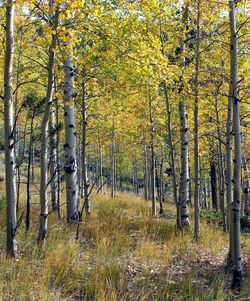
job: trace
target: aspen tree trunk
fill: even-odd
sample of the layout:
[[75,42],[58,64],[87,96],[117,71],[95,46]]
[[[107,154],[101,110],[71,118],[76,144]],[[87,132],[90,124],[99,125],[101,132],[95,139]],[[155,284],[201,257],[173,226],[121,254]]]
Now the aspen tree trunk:
[[148,162],[147,153],[146,138],[144,133],[144,141],[143,139],[144,143],[143,149],[144,161],[144,199],[147,200],[149,199],[148,192]]
[[216,166],[214,161],[213,160],[210,164],[210,168],[211,186],[212,202],[212,206],[214,210],[218,211],[218,207],[217,192],[217,179]]
[[[56,96],[56,125],[57,129],[56,134],[56,159],[57,177],[57,201],[58,209],[57,207],[58,218],[60,221],[61,217],[61,213],[60,198],[60,183],[61,185],[60,178],[60,137],[59,112],[59,106],[58,99]],[[56,91],[56,85],[55,87],[55,93]]]
[[[232,84],[230,79],[229,90],[228,104],[227,115],[227,125],[226,148],[226,190],[228,217],[229,239],[229,246],[228,263],[232,266],[234,259],[234,243],[233,238],[234,240],[233,225],[233,212],[232,208],[233,204],[233,168],[232,164],[233,152],[233,125],[232,127],[233,121],[233,97]],[[233,71],[232,64],[230,64],[230,78],[233,78]],[[233,42],[231,36],[231,43]]]
[[[100,176],[99,184],[100,182],[99,188],[101,192],[102,194],[104,190],[103,185],[104,187],[103,178],[103,154],[101,141],[100,137],[98,137],[99,143],[99,178]],[[99,136],[99,131],[98,134]]]
[[224,232],[227,232],[226,214],[225,205],[225,198],[224,200],[225,193],[225,189],[224,185],[225,181],[224,168],[223,160],[222,143],[221,139],[220,122],[218,106],[218,99],[216,94],[215,110],[216,116],[216,123],[218,142],[218,147],[219,163],[218,167],[219,175],[219,180],[218,178],[219,186],[219,195],[220,205],[220,209],[222,213],[223,223],[223,228]]
[[[48,77],[46,97],[45,104],[45,109],[42,120],[41,129],[41,146],[40,169],[40,221],[38,238],[38,242],[44,241],[46,239],[48,230],[48,197],[47,193],[48,179],[48,142],[49,122],[51,107],[53,101],[54,77],[54,72],[55,54],[54,49],[56,46],[56,36],[52,34],[52,40],[49,52],[48,73]],[[50,6],[53,7],[55,1],[51,0],[50,2]],[[56,19],[53,15],[52,22]]]
[[244,158],[244,174],[243,191],[243,198],[242,202],[244,203],[244,215],[248,217],[250,217],[250,175],[248,166],[248,162],[247,158]]
[[14,5],[15,1],[11,0],[8,0],[6,4],[6,24],[5,31],[6,45],[5,54],[4,77],[4,122],[5,144],[5,164],[6,186],[6,201],[7,235],[6,234],[7,242],[7,256],[16,257],[18,254],[16,236],[16,203],[15,164],[14,143],[15,145],[14,136],[13,104],[13,70],[14,48]]
[[242,284],[242,261],[241,257],[240,234],[240,215],[241,193],[241,168],[242,162],[241,140],[240,117],[240,105],[238,95],[238,35],[236,27],[236,1],[229,1],[230,34],[231,32],[230,49],[231,66],[232,70],[230,82],[233,100],[233,120],[234,142],[234,157],[233,180],[233,210],[234,232],[234,271],[232,287],[235,288],[240,288]]
[[198,117],[199,111],[199,82],[200,60],[200,5],[201,1],[198,0],[197,5],[197,24],[196,51],[195,74],[195,97],[194,120],[194,157],[195,173],[194,171],[195,177],[194,181],[195,183],[195,223],[194,236],[197,240],[200,236],[200,197],[199,199],[200,191],[200,177],[199,154],[199,115]]
[[150,117],[151,143],[150,147],[151,149],[151,191],[152,209],[152,215],[155,216],[157,215],[156,200],[156,186],[155,163],[155,159],[154,140],[154,132],[155,132],[153,120],[152,106],[152,102],[150,94],[149,96],[149,109]]
[[[28,119],[26,119],[24,127],[24,132],[23,134],[24,140],[22,148],[22,152],[20,156],[21,158],[19,163],[20,167],[24,159],[26,146],[27,127],[28,123]],[[17,177],[17,192],[18,194],[16,200],[16,210],[18,213],[19,205],[19,195],[21,183],[21,172],[19,167]]]
[[134,188],[134,192],[135,194],[139,194],[138,178],[138,171],[137,160],[136,155],[133,159],[133,172]]
[[30,202],[31,198],[30,193],[31,173],[31,168],[32,158],[33,152],[32,154],[33,140],[33,134],[34,120],[35,116],[34,111],[33,111],[31,119],[30,136],[29,148],[28,153],[28,159],[27,174],[26,193],[27,193],[26,206],[26,215],[25,219],[26,231],[29,231],[30,227]]
[[167,88],[165,82],[163,84],[165,97],[167,112],[167,123],[168,137],[168,141],[170,150],[171,166],[170,164],[172,176],[172,185],[174,201],[176,205],[177,215],[177,225],[178,229],[181,229],[181,211],[180,204],[178,200],[178,191],[177,186],[178,186],[177,182],[176,169],[176,165],[175,150],[173,142],[172,130],[171,113],[171,109],[170,107],[168,93]]
[[190,225],[189,218],[189,210],[188,206],[189,192],[189,178],[188,145],[188,135],[187,118],[186,105],[183,99],[181,99],[180,102],[180,109],[179,107],[180,113],[181,127],[180,131],[181,133],[181,164],[180,187],[180,192],[179,194],[181,210],[181,224],[182,228]]
[[163,183],[164,185],[163,176],[163,166],[164,154],[163,149],[162,147],[161,158],[160,164],[159,177],[159,197],[160,209],[159,213],[162,214],[164,214],[163,204],[164,198],[164,194]]
[[75,117],[75,108],[74,99],[76,95],[74,92],[73,83],[74,85],[74,76],[73,55],[70,50],[67,54],[67,59],[64,63],[64,115],[65,137],[64,151],[65,161],[65,166],[64,168],[66,176],[66,187],[67,209],[67,219],[68,223],[77,222],[79,221],[78,200],[78,194],[77,171],[77,158],[76,154],[77,148],[76,132]]
[[[14,129],[15,141],[15,151],[16,167],[15,165],[16,171],[17,182],[16,187],[16,203],[17,211],[18,213],[19,198],[20,192],[21,170],[21,147],[19,142],[20,136],[18,123],[19,107],[19,103],[18,105],[19,99],[19,94],[18,90],[16,90],[15,95],[15,102],[14,106],[15,110],[15,121],[16,125]],[[18,51],[17,65],[16,76],[16,87],[18,87],[20,83],[20,77],[21,63],[22,51]],[[20,32],[19,43],[19,49],[21,49],[23,42],[23,31],[21,28]]]
[[[183,79],[181,78],[179,93],[180,98],[179,103],[180,127],[181,151],[181,167],[179,195],[179,201],[181,209],[181,227],[183,228],[190,225],[189,218],[189,210],[188,206],[189,192],[189,169],[188,146],[188,125],[187,118],[186,105],[184,97],[182,94],[183,86]],[[183,23],[186,24],[188,17],[189,4],[186,4],[183,15]],[[183,54],[185,51],[185,43],[183,40],[181,43],[181,53]],[[184,69],[185,65],[185,57],[181,61],[181,65]]]
[[86,97],[87,93],[86,88],[86,84],[85,79],[82,84],[82,121],[83,125],[82,134],[82,173],[84,196],[84,206],[86,214],[90,214],[90,208],[89,187],[89,183],[87,165],[87,154],[86,150],[87,144],[87,120],[86,101]]
[[115,181],[116,165],[115,161],[116,153],[116,149],[115,132],[115,126],[114,119],[113,119],[112,136],[112,160],[111,177],[111,198],[114,198],[115,196]]
[[57,175],[58,177],[57,166],[57,159],[56,142],[57,144],[56,138],[55,113],[55,108],[52,104],[51,108],[50,127],[50,167],[51,187],[51,192],[52,210],[54,211],[58,210],[58,191],[57,193],[58,187],[58,182]]

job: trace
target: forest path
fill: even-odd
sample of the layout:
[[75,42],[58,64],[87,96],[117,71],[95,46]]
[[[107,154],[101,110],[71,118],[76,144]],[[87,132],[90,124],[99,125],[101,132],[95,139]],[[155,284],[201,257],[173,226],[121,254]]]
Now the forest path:
[[[125,300],[220,300],[220,294],[230,294],[231,276],[226,267],[226,259],[228,250],[227,235],[223,233],[221,226],[217,223],[202,219],[202,236],[198,242],[193,240],[193,227],[183,233],[178,233],[175,226],[175,206],[169,202],[165,204],[165,213],[164,217],[151,218],[151,203],[132,195],[120,195],[114,201],[107,200],[102,195],[94,201],[92,220],[88,227],[92,228],[86,232],[92,234],[93,228],[98,227],[98,239],[85,255],[84,261],[88,266],[88,270],[84,277],[85,286],[93,276],[100,283],[103,276],[111,290],[115,285],[120,294],[126,296]],[[85,247],[89,247],[89,238],[86,233]],[[97,250],[93,255],[92,247]],[[247,253],[244,261],[248,260]],[[118,273],[120,278],[115,280]],[[180,298],[182,294],[187,297]],[[99,272],[99,276],[94,275]],[[146,295],[151,296],[146,299]]]

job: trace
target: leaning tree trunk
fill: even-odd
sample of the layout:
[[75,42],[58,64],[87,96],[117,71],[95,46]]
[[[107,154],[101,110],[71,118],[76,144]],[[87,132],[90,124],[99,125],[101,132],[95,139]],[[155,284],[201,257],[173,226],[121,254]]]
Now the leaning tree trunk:
[[[53,93],[55,76],[54,75],[55,54],[54,50],[56,46],[56,37],[53,33],[49,52],[48,73],[48,79],[46,96],[45,109],[42,120],[41,127],[41,144],[40,167],[40,222],[38,238],[38,242],[44,241],[46,239],[48,230],[48,197],[47,193],[48,181],[48,140],[49,126],[49,122],[51,107],[53,100]],[[55,20],[58,18],[53,18],[51,19]],[[53,2],[49,4],[52,6]]]
[[65,137],[64,151],[65,157],[66,188],[67,210],[67,221],[70,223],[79,221],[78,200],[77,166],[76,153],[77,148],[76,131],[75,119],[74,100],[75,94],[73,88],[74,78],[74,74],[73,57],[71,53],[67,53],[67,59],[64,63],[64,71],[65,75],[64,80],[64,115]]
[[5,144],[5,162],[6,184],[6,206],[7,228],[7,256],[13,257],[17,256],[17,249],[16,232],[17,228],[16,219],[16,195],[15,174],[14,133],[13,106],[13,69],[14,47],[14,5],[15,1],[11,0],[8,0],[6,4],[6,25],[5,29],[6,37],[5,62],[4,71],[4,122]]
[[242,162],[241,155],[242,157],[241,144],[240,114],[240,105],[238,95],[238,33],[236,27],[236,1],[229,1],[229,5],[230,31],[231,35],[230,46],[231,70],[232,70],[230,82],[233,101],[233,121],[234,143],[235,143],[234,150],[234,157],[233,180],[233,214],[234,252],[234,271],[232,287],[237,288],[241,287],[242,283],[242,265],[240,239],[240,215],[241,193],[241,168]]

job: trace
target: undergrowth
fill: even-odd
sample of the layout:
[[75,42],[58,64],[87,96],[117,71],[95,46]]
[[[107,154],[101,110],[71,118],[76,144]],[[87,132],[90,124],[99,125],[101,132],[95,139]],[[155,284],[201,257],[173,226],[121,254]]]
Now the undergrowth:
[[[138,197],[123,194],[118,196],[113,200],[107,195],[100,195],[93,197],[93,211],[90,217],[81,222],[79,240],[75,241],[76,227],[67,225],[64,220],[58,222],[56,215],[49,215],[49,234],[45,246],[39,249],[36,242],[38,229],[38,223],[37,208],[33,205],[31,231],[27,234],[23,223],[18,231],[18,237],[20,258],[15,260],[5,259],[5,216],[4,211],[0,211],[0,300],[7,301],[14,300],[21,301],[52,300],[117,301],[138,300],[142,301],[189,300],[249,300],[249,279],[245,276],[245,286],[240,296],[234,297],[229,288],[230,278],[225,269],[225,263],[227,240],[227,235],[223,233],[218,223],[207,223],[206,217],[202,224],[202,236],[200,240],[194,241],[192,227],[184,233],[177,232],[174,220],[166,217],[174,215],[175,209],[172,204],[164,204],[166,218],[151,218],[151,204]],[[250,256],[250,239],[246,234],[242,239],[242,252],[245,257]],[[33,203],[38,202],[34,197]]]

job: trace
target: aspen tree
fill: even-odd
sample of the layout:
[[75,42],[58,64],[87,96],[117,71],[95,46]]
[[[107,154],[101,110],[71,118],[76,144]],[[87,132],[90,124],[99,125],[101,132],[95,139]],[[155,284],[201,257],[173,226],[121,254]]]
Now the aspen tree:
[[172,130],[171,113],[171,108],[170,108],[168,92],[165,82],[163,84],[166,104],[167,114],[167,120],[168,138],[168,142],[170,150],[171,165],[170,166],[171,170],[172,184],[173,193],[174,201],[176,205],[177,215],[177,225],[178,229],[181,229],[181,211],[180,204],[178,198],[177,180],[176,171],[176,161],[175,150],[173,140]]
[[[44,241],[46,239],[48,230],[48,211],[49,211],[47,190],[48,186],[48,141],[49,127],[49,123],[51,108],[53,100],[54,86],[55,76],[54,72],[55,56],[55,49],[57,41],[56,34],[52,34],[52,39],[49,51],[48,72],[48,78],[46,95],[45,104],[45,109],[42,120],[41,129],[41,146],[40,169],[40,221],[38,238],[38,242]],[[50,18],[49,22],[51,27],[57,27],[58,17],[58,12],[55,12]],[[49,4],[51,9],[54,9],[54,0],[50,0]]]
[[233,277],[232,288],[240,288],[242,284],[242,260],[241,256],[240,235],[240,216],[241,194],[241,175],[242,159],[241,140],[240,117],[240,105],[238,93],[238,33],[236,27],[236,1],[230,0],[229,5],[230,35],[231,33],[230,46],[231,78],[230,79],[231,90],[231,95],[233,103],[233,121],[234,143],[234,155],[233,178],[233,225],[234,259],[234,273]]
[[[64,63],[64,115],[65,137],[64,151],[65,161],[66,185],[67,211],[67,221],[70,223],[79,220],[78,203],[78,195],[77,172],[77,165],[76,152],[77,148],[76,131],[75,116],[74,101],[75,95],[73,87],[74,81],[74,73],[75,71],[73,63],[73,59],[72,50],[68,50],[70,51],[66,54],[67,58]],[[69,49],[72,46],[68,45]]]
[[18,253],[16,235],[17,228],[16,213],[16,193],[15,172],[14,135],[13,103],[13,70],[14,48],[14,23],[15,1],[11,0],[8,0],[6,4],[6,23],[5,28],[6,44],[4,66],[4,122],[5,144],[5,164],[6,186],[6,206],[7,228],[7,256],[16,257]]
[[57,141],[56,116],[55,111],[56,109],[54,103],[53,103],[51,107],[50,118],[49,126],[50,142],[50,161],[49,159],[50,169],[51,192],[52,210],[54,211],[58,211],[59,207],[58,196],[58,174],[57,157],[57,149],[56,151],[57,144],[56,146]]
[[111,198],[113,199],[115,197],[115,193],[116,169],[116,142],[115,127],[115,123],[114,118],[113,116],[112,133],[112,147],[111,170]]
[[155,163],[155,147],[154,143],[155,135],[155,129],[153,117],[152,98],[151,99],[150,89],[148,94],[149,102],[149,109],[150,129],[150,141],[151,161],[151,186],[151,190],[152,210],[152,215],[155,216],[157,215],[156,200],[156,185],[155,180],[156,182]]
[[[181,214],[181,227],[183,228],[190,225],[189,216],[188,200],[189,198],[189,160],[188,137],[188,125],[185,96],[181,94],[183,94],[183,76],[180,80],[179,97],[180,97],[179,104],[180,129],[180,136],[181,144],[180,142],[181,163],[180,180],[179,195],[179,199]],[[186,29],[186,24],[188,16],[189,4],[186,5],[184,9],[182,21]],[[185,54],[185,43],[183,40],[181,43],[181,54]],[[181,67],[185,69],[185,58],[181,58]]]
[[200,18],[201,12],[200,10],[201,0],[197,0],[197,16],[196,23],[197,27],[196,30],[196,49],[195,72],[195,92],[194,125],[194,148],[195,182],[195,231],[194,236],[196,240],[200,237],[200,201],[199,197],[200,193],[200,174],[199,151],[199,83],[200,61]]
[[81,140],[82,146],[82,169],[83,189],[84,204],[85,212],[90,215],[90,208],[89,187],[89,183],[87,165],[87,154],[86,150],[87,144],[87,123],[88,125],[87,114],[86,98],[87,94],[86,87],[86,82],[87,81],[83,80],[82,87],[82,120],[83,124],[82,133],[82,142]]

